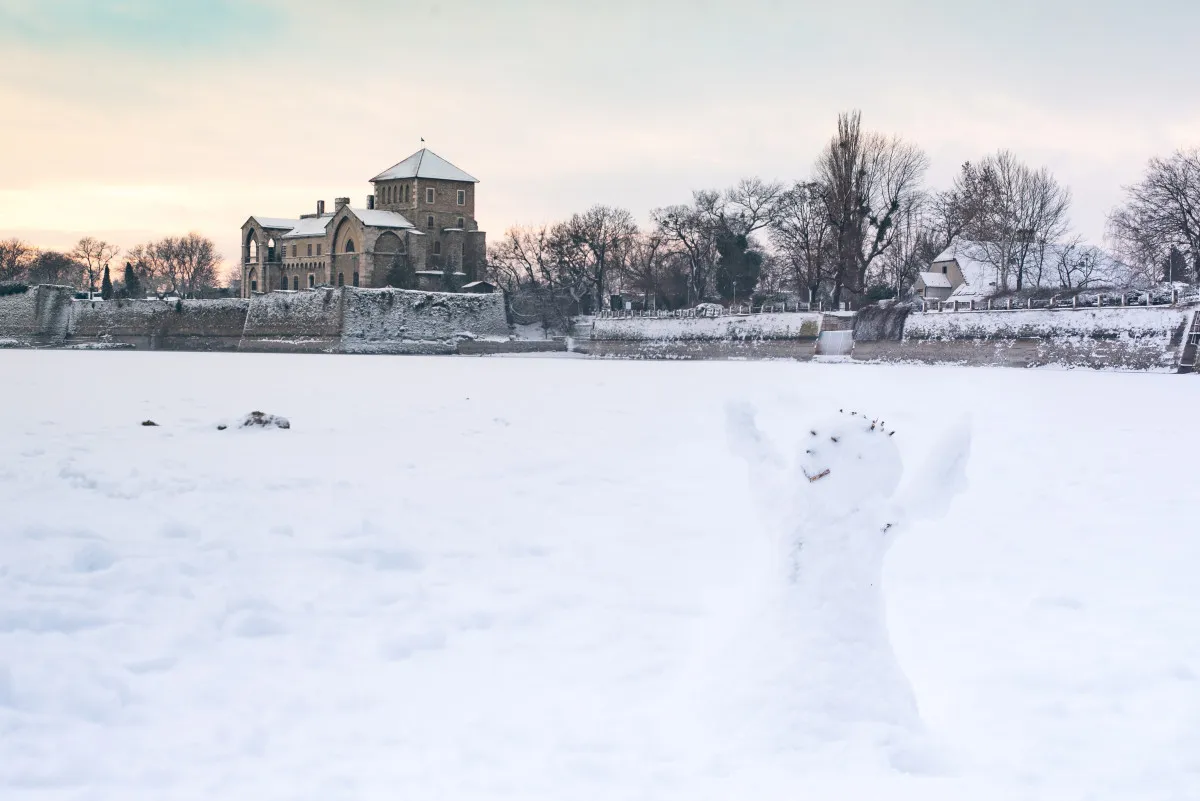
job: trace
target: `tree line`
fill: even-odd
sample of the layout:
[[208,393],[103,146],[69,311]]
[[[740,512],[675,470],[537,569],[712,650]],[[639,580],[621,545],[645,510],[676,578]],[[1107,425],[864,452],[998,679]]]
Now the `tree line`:
[[971,258],[991,266],[998,287],[1014,290],[1142,285],[1163,280],[1200,281],[1200,148],[1151,161],[1141,182],[1125,188],[1125,200],[1106,221],[1111,256],[1072,233],[1069,214],[1073,194],[1048,169],[1029,166],[1005,149],[962,165],[949,187],[938,189],[925,184],[930,160],[921,148],[900,138],[864,129],[859,111],[839,115],[835,133],[817,155],[810,175],[790,183],[748,178],[727,189],[694,191],[691,202],[652,210],[649,227],[638,227],[630,211],[600,204],[552,225],[511,227],[489,250],[489,279],[509,290],[515,311],[545,322],[571,313],[607,307],[610,295],[641,298],[659,308],[674,309],[706,301],[739,302],[786,292],[804,301],[872,300],[906,295],[920,272],[953,243],[969,243]]
[[195,232],[180,236],[170,236],[136,245],[123,253],[117,245],[92,237],[84,237],[69,251],[42,250],[15,238],[0,242],[0,283],[47,284],[69,285],[104,298],[140,298],[147,294],[193,296],[213,289],[218,285],[217,271],[221,258],[213,241]]

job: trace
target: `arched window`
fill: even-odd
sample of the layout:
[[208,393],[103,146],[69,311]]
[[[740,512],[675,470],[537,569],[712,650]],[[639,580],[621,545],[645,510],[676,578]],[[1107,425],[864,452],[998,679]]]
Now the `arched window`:
[[308,288],[312,289],[315,285],[315,276],[311,272],[308,276]]
[[258,288],[258,284],[256,278],[256,270],[252,268],[249,270],[247,278],[248,278],[251,292],[256,292]]
[[345,253],[355,253],[355,246],[353,240],[347,240],[344,250]]
[[254,263],[258,261],[258,248],[257,241],[253,233],[251,233],[248,240],[248,261]]
[[293,276],[292,281],[292,290],[299,290],[299,281],[298,276]]
[[287,276],[281,273],[280,280],[280,289],[285,290],[288,288]]
[[359,285],[359,275],[356,271],[352,276],[353,286],[358,287]]
[[339,271],[337,278],[337,284],[339,287],[344,286],[344,274]]
[[433,251],[434,255],[441,255],[442,251],[441,241],[435,241],[433,247]]
[[433,230],[435,226],[435,220],[433,215],[427,215],[427,229]]
[[268,240],[268,255],[267,260],[270,262],[274,262],[277,260],[276,253],[276,245],[275,240],[272,238]]

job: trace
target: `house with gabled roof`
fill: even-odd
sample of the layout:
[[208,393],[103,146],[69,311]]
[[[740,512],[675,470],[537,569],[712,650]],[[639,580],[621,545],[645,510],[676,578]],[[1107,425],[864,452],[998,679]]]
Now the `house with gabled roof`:
[[375,176],[364,208],[351,207],[349,198],[336,198],[333,210],[327,212],[324,200],[317,201],[315,212],[292,218],[250,216],[242,227],[242,254],[243,294],[311,288],[319,285],[381,287],[396,283],[395,276],[409,276],[414,285],[401,288],[441,289],[471,281],[483,273],[487,238],[475,219],[475,190],[478,180],[432,151],[424,148]]

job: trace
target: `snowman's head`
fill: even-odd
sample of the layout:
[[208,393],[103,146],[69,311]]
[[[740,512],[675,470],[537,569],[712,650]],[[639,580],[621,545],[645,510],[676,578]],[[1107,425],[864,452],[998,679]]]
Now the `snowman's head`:
[[854,508],[866,500],[885,499],[893,494],[900,480],[902,472],[901,458],[893,437],[894,432],[879,421],[855,412],[845,411],[812,426],[808,435],[802,439],[798,459],[803,477],[812,493],[824,497],[833,505]]

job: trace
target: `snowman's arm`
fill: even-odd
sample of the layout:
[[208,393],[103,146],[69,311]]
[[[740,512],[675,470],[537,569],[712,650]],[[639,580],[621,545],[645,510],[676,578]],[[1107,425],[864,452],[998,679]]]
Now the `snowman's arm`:
[[906,524],[921,520],[936,519],[946,515],[954,498],[967,488],[966,468],[970,455],[972,434],[970,421],[965,419],[955,425],[941,438],[920,470],[916,472],[909,472],[909,479],[897,497],[903,508],[898,509],[897,524]]
[[731,402],[726,407],[726,433],[731,451],[746,462],[749,471],[751,483],[759,503],[769,503],[777,499],[782,488],[781,478],[786,462],[757,426],[755,409],[752,405],[742,402]]

